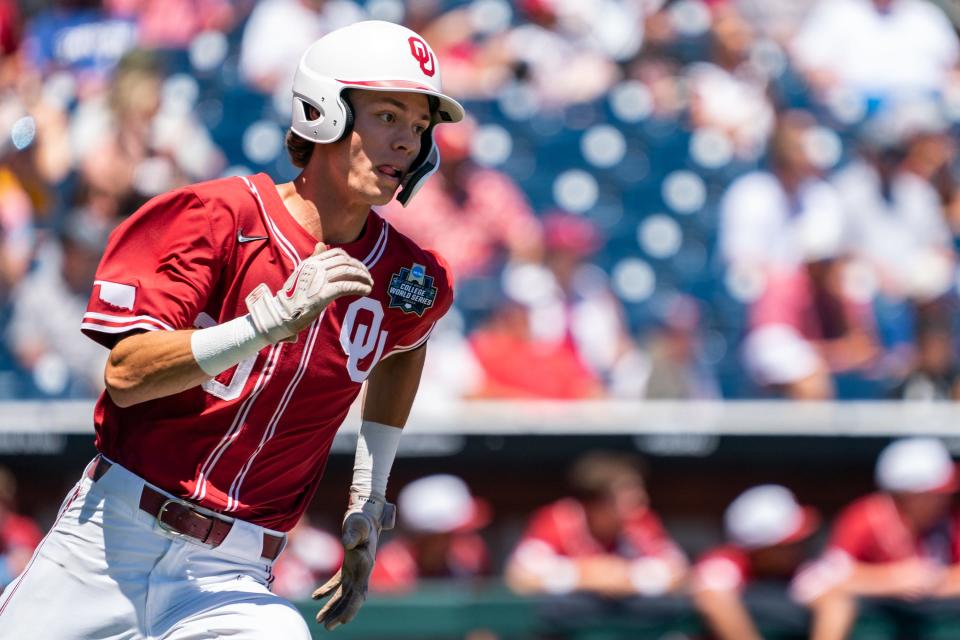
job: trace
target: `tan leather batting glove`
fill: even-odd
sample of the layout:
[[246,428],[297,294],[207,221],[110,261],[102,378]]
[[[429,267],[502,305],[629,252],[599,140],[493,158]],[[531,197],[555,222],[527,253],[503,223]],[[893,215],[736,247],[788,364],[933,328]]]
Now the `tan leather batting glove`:
[[293,271],[280,291],[274,295],[266,284],[261,283],[247,295],[246,304],[257,332],[274,344],[283,340],[295,342],[297,334],[304,329],[336,298],[347,295],[364,296],[369,294],[373,285],[373,280],[366,266],[339,248],[329,249],[322,243],[318,243],[312,255],[306,259]]
[[341,539],[344,549],[344,557],[341,569],[326,583],[314,591],[312,599],[321,599],[333,595],[316,616],[317,622],[323,624],[327,630],[332,630],[341,624],[346,624],[355,617],[366,598],[369,578],[373,568],[379,536],[382,530],[392,529],[395,522],[395,505],[375,498],[356,499],[351,495],[351,505],[346,514],[343,522]]

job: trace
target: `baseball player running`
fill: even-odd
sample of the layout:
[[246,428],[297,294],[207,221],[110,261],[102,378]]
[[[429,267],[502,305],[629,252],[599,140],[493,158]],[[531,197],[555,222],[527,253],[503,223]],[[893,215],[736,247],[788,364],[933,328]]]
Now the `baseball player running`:
[[287,149],[302,172],[293,182],[277,185],[265,174],[227,178],[172,191],[149,202],[113,232],[97,275],[81,331],[110,349],[104,392],[94,410],[98,454],[65,500],[55,524],[25,570],[0,597],[0,638],[77,639],[310,638],[309,630],[294,606],[270,592],[271,566],[284,547],[285,538],[316,492],[334,436],[363,383],[367,384],[349,504],[341,529],[345,555],[341,571],[313,596],[328,599],[316,618],[329,629],[350,621],[363,603],[379,534],[393,523],[393,507],[384,500],[388,474],[417,388],[431,329],[452,303],[451,277],[442,259],[398,233],[370,208],[397,197],[405,205],[440,163],[431,133],[437,124],[461,121],[463,107],[442,93],[439,62],[422,38],[402,26],[371,20],[336,30],[312,45],[302,56],[293,86],[293,114]]

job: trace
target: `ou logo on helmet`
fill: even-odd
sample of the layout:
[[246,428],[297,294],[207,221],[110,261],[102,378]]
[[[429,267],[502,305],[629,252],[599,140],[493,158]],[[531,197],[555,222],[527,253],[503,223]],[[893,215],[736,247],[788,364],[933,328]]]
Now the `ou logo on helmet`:
[[415,37],[410,37],[408,40],[412,56],[417,60],[423,73],[431,78],[435,73],[435,61],[432,53],[426,44],[422,39]]

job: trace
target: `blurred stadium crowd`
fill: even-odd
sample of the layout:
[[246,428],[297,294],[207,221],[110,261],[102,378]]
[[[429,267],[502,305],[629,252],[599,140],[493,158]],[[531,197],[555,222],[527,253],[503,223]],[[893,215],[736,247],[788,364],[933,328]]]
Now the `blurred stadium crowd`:
[[295,175],[283,147],[290,107],[289,88],[297,57],[307,44],[337,26],[368,17],[404,22],[424,34],[443,59],[445,87],[469,107],[471,122],[441,132],[443,165],[408,210],[388,206],[384,213],[398,228],[448,257],[458,280],[456,307],[432,339],[423,395],[434,402],[459,398],[887,398],[940,399],[960,396],[956,357],[957,241],[960,236],[960,170],[954,133],[960,120],[960,52],[954,3],[923,0],[517,0],[236,0],[0,0],[0,397],[90,397],[100,391],[104,351],[77,332],[101,249],[111,228],[153,195],[188,182],[262,171],[282,180]]

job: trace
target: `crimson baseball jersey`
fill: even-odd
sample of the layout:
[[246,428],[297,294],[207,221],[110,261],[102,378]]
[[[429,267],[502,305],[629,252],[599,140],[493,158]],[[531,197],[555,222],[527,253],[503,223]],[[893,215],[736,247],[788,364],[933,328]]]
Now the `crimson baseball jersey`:
[[[273,344],[197,388],[121,409],[104,392],[95,408],[96,445],[103,454],[165,490],[202,505],[266,527],[286,531],[294,525],[317,489],[334,436],[373,366],[391,354],[420,347],[452,302],[452,279],[442,258],[422,249],[371,211],[359,239],[339,247],[368,266],[375,283],[370,296],[338,298],[292,343]],[[277,292],[294,268],[312,253],[317,240],[292,218],[268,175],[220,179],[176,190],[153,199],[114,230],[99,267],[82,327],[84,334],[108,347],[130,332],[207,327],[246,314],[245,297],[261,281]]]
[[[370,590],[376,592],[403,592],[415,589],[419,580],[440,578],[455,579],[472,579],[487,575],[489,568],[489,554],[485,543],[477,533],[471,532],[451,533],[444,555],[443,561],[432,567],[422,566],[418,562],[414,541],[406,538],[394,538],[378,549],[376,562],[370,577]],[[440,553],[435,547],[432,553]]]
[[539,509],[535,514],[520,542],[520,547],[530,542],[546,543],[554,554],[571,558],[578,558],[606,554],[614,554],[630,559],[653,556],[665,559],[683,558],[683,553],[668,535],[655,513],[648,509],[641,509],[628,519],[614,545],[606,545],[597,540],[590,531],[584,509],[580,502],[571,498],[565,498]]
[[915,558],[924,558],[945,565],[960,562],[960,516],[953,514],[946,515],[928,531],[918,536],[912,533],[904,522],[892,498],[886,493],[878,492],[859,499],[844,509],[838,517],[830,539],[829,549],[842,551],[858,562],[871,563],[893,562]]

